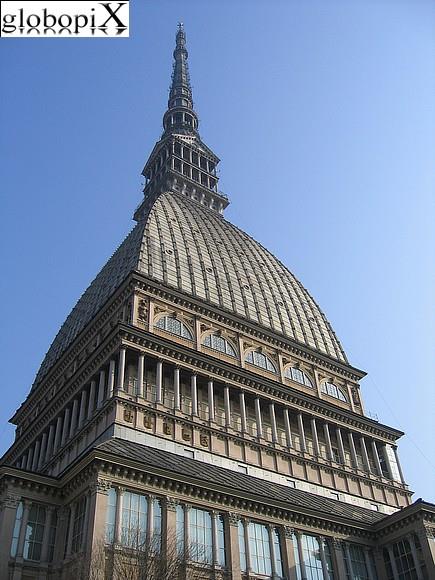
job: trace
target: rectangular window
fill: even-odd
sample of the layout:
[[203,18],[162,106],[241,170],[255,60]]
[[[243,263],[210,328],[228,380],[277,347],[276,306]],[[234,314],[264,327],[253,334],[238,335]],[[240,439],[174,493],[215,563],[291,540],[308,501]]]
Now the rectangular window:
[[363,546],[353,544],[346,544],[343,553],[348,580],[371,580],[372,576],[367,568],[367,564]]
[[184,506],[177,504],[176,509],[176,536],[177,554],[183,554],[185,550],[185,515]]
[[85,522],[85,517],[87,497],[85,495],[76,502],[75,509],[73,528],[72,541],[72,553],[76,553],[80,551],[82,547],[84,530]]
[[223,515],[218,515],[216,518],[216,524],[217,528],[216,532],[217,548],[217,558],[219,566],[225,567],[226,563],[225,541],[224,520]]
[[[301,543],[302,557],[306,573],[307,580],[333,580],[334,577],[333,572],[332,561],[329,546],[326,542],[322,542],[318,537],[304,534],[298,537]],[[326,569],[324,570],[322,562],[322,550]],[[295,553],[297,550],[297,545],[295,545]]]
[[110,544],[114,542],[116,509],[116,491],[113,487],[109,490],[107,504],[106,522],[105,541]]
[[44,506],[32,504],[29,513],[25,536],[24,551],[23,555],[25,559],[39,561],[41,557],[43,539],[46,517],[46,510]]
[[190,508],[188,514],[188,518],[189,526],[188,530],[190,558],[195,561],[210,563],[213,561],[212,554],[212,523],[211,514],[206,511],[194,508]]
[[122,498],[121,529],[121,543],[125,546],[138,549],[145,544],[147,529],[148,502],[146,497],[144,496],[129,492],[124,492]]
[[250,522],[248,525],[248,543],[251,566],[252,570],[256,573],[270,576],[272,574],[272,570],[269,537],[267,526],[261,524]]

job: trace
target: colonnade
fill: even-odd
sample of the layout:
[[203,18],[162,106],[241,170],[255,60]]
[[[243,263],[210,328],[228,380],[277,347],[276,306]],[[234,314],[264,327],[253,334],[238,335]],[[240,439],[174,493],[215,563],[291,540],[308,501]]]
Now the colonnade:
[[[233,432],[236,428],[245,436],[253,436],[262,441],[314,456],[382,477],[386,477],[404,483],[403,476],[395,449],[369,436],[365,436],[324,420],[290,408],[235,386],[216,382],[211,378],[172,365],[171,395],[170,403],[165,395],[164,372],[169,364],[160,359],[150,359],[143,353],[127,352],[127,348],[121,347],[119,352],[74,398],[48,426],[37,440],[20,459],[18,467],[34,471],[40,470],[60,448],[68,442],[115,393],[124,392],[149,401],[158,405],[171,406],[174,413],[182,412],[196,418],[217,424]],[[145,376],[146,365],[150,361],[155,368],[151,388]],[[181,401],[188,396],[188,409]]]

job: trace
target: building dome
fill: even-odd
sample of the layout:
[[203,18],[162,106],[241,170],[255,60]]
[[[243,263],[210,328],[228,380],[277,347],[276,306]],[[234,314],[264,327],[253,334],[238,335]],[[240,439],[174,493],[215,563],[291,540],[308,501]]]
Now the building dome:
[[64,323],[44,359],[37,377],[37,383],[130,273],[135,271],[155,281],[222,310],[278,333],[300,344],[345,363],[346,356],[331,326],[318,306],[305,288],[284,265],[259,243],[215,212],[182,194],[167,191],[159,195],[146,213],[103,268],[80,299]]

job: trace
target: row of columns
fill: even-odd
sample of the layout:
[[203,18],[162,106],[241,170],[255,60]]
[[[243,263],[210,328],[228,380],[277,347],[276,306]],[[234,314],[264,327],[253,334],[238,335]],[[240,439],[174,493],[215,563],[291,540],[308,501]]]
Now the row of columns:
[[[113,358],[109,363],[108,372],[101,370],[96,378],[92,379],[89,385],[80,391],[72,401],[40,437],[21,458],[19,467],[33,471],[41,470],[56,452],[65,445],[86,422],[90,420],[94,413],[102,407],[105,400],[112,397],[115,389],[116,371],[116,362]],[[125,350],[123,348],[124,356],[120,355],[117,387],[120,388],[121,382],[121,370],[124,376],[125,368]]]
[[[378,444],[374,439],[368,440],[373,459],[374,471],[369,458],[366,439],[359,435],[360,450],[364,470],[369,473],[373,473],[378,476],[383,476]],[[257,436],[262,439],[264,435],[262,407],[260,397],[255,397],[254,402],[254,407]],[[190,377],[191,400],[191,412],[192,416],[198,416],[198,393],[197,376],[194,372]],[[163,361],[158,360],[156,367],[156,403],[163,403]],[[181,407],[180,367],[174,367],[174,411],[179,411]],[[207,389],[208,417],[209,421],[215,421],[214,381],[209,378]],[[241,390],[239,394],[241,429],[243,433],[248,433],[247,411],[245,397],[245,393]],[[298,430],[301,450],[305,452],[308,450],[304,417],[300,412],[297,416]],[[278,443],[278,432],[275,403],[268,403],[272,438],[273,443]],[[226,426],[231,426],[231,402],[229,385],[225,385],[223,389],[225,421]],[[358,455],[354,435],[350,430],[347,434],[347,439],[353,468],[359,468]],[[335,427],[335,433],[340,463],[346,464],[345,446],[341,427]],[[144,396],[144,354],[139,354],[137,390],[138,396]],[[287,446],[291,449],[294,445],[288,408],[284,408],[283,412],[285,433]],[[314,454],[320,456],[321,450],[319,439],[317,422],[316,418],[311,418],[310,423],[313,442]],[[329,423],[323,423],[323,432],[329,460],[335,460],[333,449]],[[394,472],[384,445],[381,453],[385,461],[389,477],[394,480]],[[121,369],[125,369],[125,352],[121,351],[120,361]],[[394,449],[398,466],[400,472],[400,466],[396,450]],[[401,482],[405,483],[401,472]]]
[[[21,460],[20,467],[31,470],[39,470],[52,456],[57,450],[65,444],[102,405],[105,399],[111,398],[114,394],[125,390],[126,360],[126,347],[120,347],[117,366],[115,358],[110,360],[107,376],[105,370],[101,370],[98,378],[91,381],[89,389],[85,389],[73,400],[72,409],[68,406],[56,420]],[[136,395],[143,398],[145,394],[145,353],[138,353]],[[191,413],[194,417],[199,415],[197,375],[193,372],[190,379],[191,401]],[[163,361],[159,359],[156,364],[156,403],[163,404]],[[216,420],[216,414],[214,392],[214,381],[209,378],[207,388],[208,418],[211,422]],[[264,435],[262,405],[258,396],[254,400],[254,409],[257,437],[261,439]],[[248,433],[248,420],[245,393],[240,389],[239,398],[241,429],[242,433]],[[382,477],[383,473],[377,442],[373,439],[369,440],[375,475]],[[174,367],[174,412],[181,409],[180,367]],[[231,426],[232,417],[230,388],[225,384],[223,390],[225,423],[227,427]],[[272,442],[278,443],[278,432],[275,403],[269,401],[268,405]],[[308,451],[304,418],[302,414],[298,412],[297,419],[300,448],[303,452]],[[289,410],[284,407],[283,414],[286,445],[290,448],[294,447]],[[373,472],[365,437],[360,436],[359,441],[364,470],[369,473]],[[312,417],[310,421],[314,455],[321,456],[317,419]],[[329,423],[323,423],[323,431],[328,460],[335,460],[333,449]],[[335,435],[340,463],[346,464],[346,456],[341,427],[335,427]],[[357,450],[353,432],[347,432],[347,439],[353,468],[359,468]],[[394,479],[395,474],[385,447],[382,454],[390,478]],[[394,448],[401,481],[404,481],[396,451]]]

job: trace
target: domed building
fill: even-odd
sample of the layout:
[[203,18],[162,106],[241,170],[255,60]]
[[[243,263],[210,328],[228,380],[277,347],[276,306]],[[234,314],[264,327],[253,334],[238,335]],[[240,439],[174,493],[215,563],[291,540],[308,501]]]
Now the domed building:
[[[428,580],[435,577],[435,506],[419,500],[413,504],[399,461],[396,442],[404,434],[365,415],[359,382],[366,374],[351,365],[327,318],[306,289],[274,255],[223,217],[229,200],[218,188],[218,157],[200,139],[189,77],[185,32],[179,24],[168,108],[163,118],[164,131],[144,167],[144,198],[134,215],[136,225],[78,301],[52,343],[26,400],[10,420],[16,425],[16,439],[0,463],[0,580],[167,578],[170,562],[177,561],[177,578],[323,580]],[[143,555],[153,545],[154,549],[145,566]],[[130,567],[128,574],[116,565],[117,560]],[[167,571],[155,574],[156,560]]]

